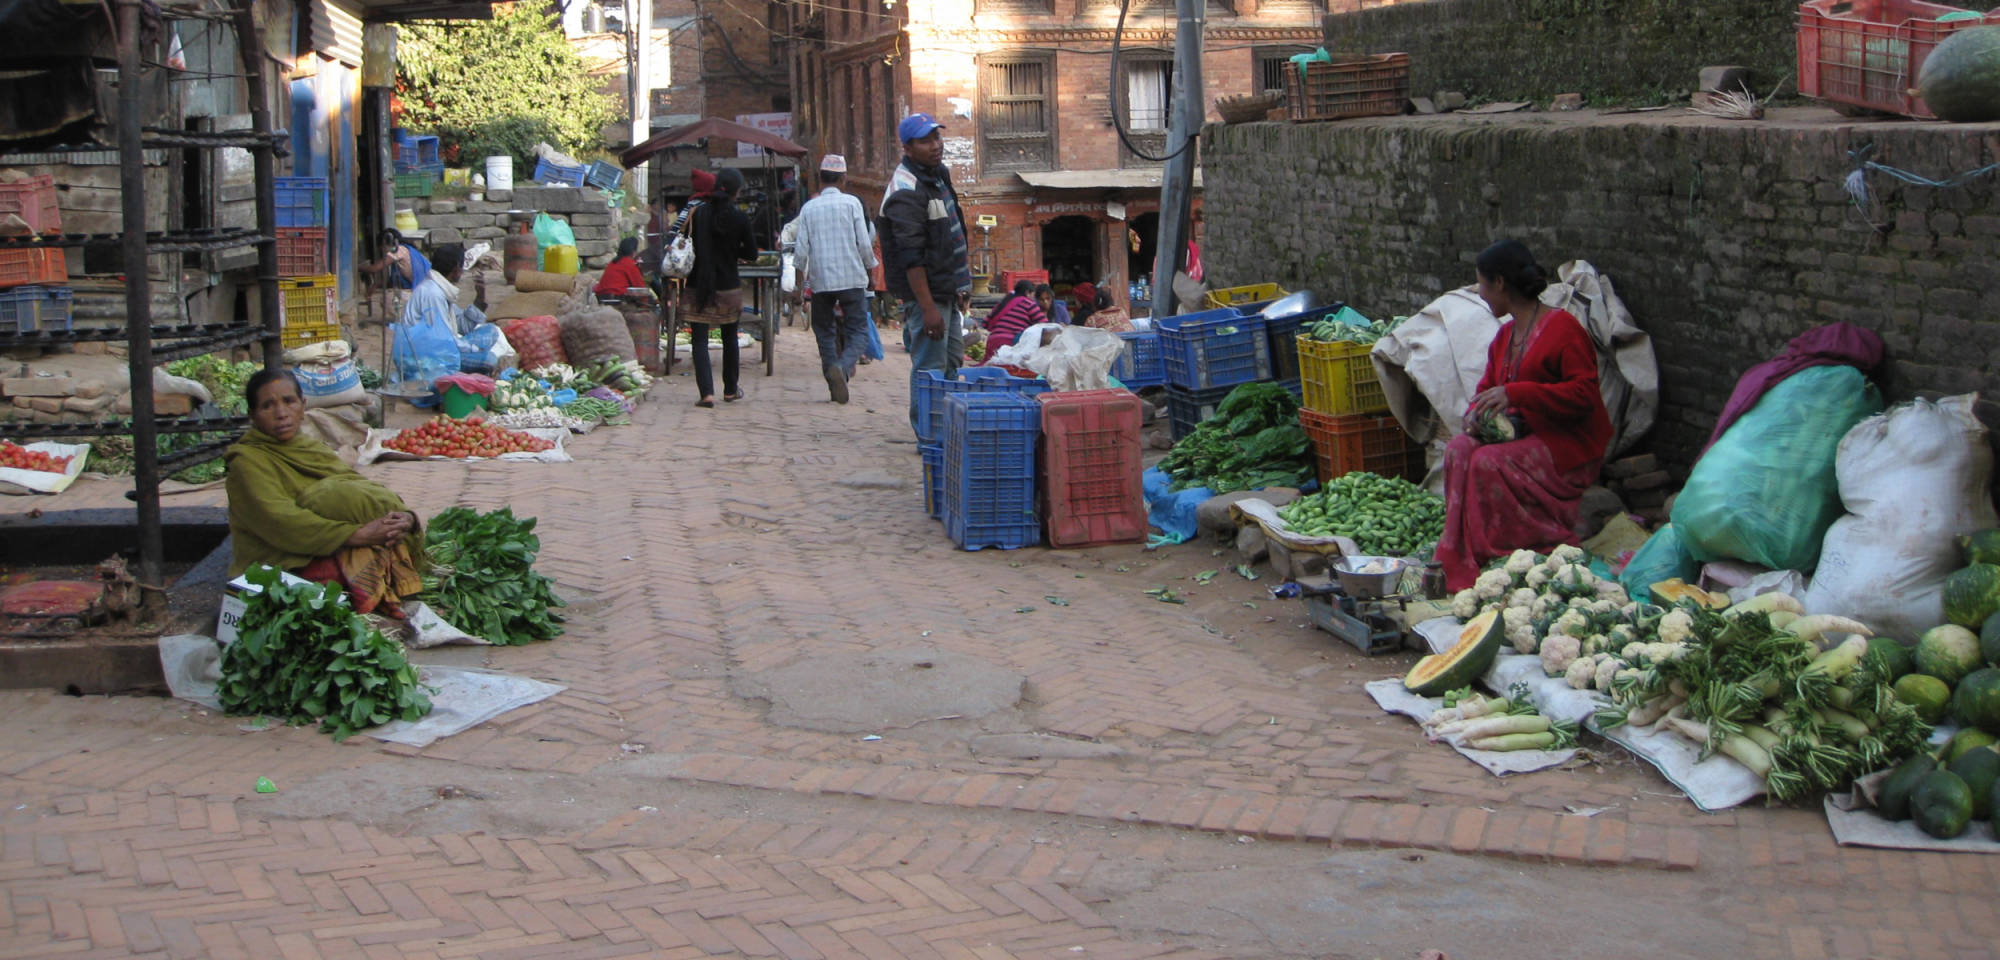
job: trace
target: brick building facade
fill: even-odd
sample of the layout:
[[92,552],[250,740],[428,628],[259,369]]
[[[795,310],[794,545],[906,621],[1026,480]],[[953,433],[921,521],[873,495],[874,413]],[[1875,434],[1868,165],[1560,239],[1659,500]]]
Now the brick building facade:
[[[900,116],[926,111],[945,124],[946,160],[965,198],[977,273],[1047,269],[1058,288],[1088,279],[1124,295],[1129,282],[1151,272],[1161,166],[1124,147],[1113,127],[1112,94],[1141,152],[1163,153],[1174,38],[1174,5],[1168,0],[1132,0],[1121,45],[1118,83],[1109,74],[1118,4],[1104,0],[946,0],[914,5],[886,0],[781,0],[773,29],[789,45],[795,139],[815,153],[846,154],[855,189],[872,203],[901,154],[893,129]],[[1201,98],[1211,106],[1215,97],[1253,92],[1280,84],[1285,58],[1318,45],[1323,4],[1313,0],[1209,0]]]

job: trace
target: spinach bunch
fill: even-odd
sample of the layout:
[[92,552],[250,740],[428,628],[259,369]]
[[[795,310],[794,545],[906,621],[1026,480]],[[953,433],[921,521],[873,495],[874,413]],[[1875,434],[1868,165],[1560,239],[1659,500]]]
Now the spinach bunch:
[[453,507],[431,519],[425,533],[427,554],[433,566],[426,581],[426,600],[444,619],[495,644],[519,644],[552,639],[562,634],[561,616],[550,611],[566,605],[552,590],[553,581],[531,570],[539,549],[539,538],[533,534],[536,518],[516,518],[509,507],[481,515],[465,507]]
[[218,697],[226,714],[276,715],[291,723],[319,722],[321,730],[341,740],[364,728],[397,719],[415,721],[430,712],[431,704],[401,643],[387,637],[348,607],[340,587],[330,584],[287,585],[274,567],[259,565],[245,574],[249,582],[262,588],[262,592],[247,599],[237,641],[223,649]]
[[1215,414],[1177,442],[1160,468],[1172,478],[1174,491],[1201,485],[1217,493],[1274,486],[1300,486],[1314,476],[1310,442],[1299,423],[1297,400],[1286,388],[1272,381],[1239,385],[1218,404]]

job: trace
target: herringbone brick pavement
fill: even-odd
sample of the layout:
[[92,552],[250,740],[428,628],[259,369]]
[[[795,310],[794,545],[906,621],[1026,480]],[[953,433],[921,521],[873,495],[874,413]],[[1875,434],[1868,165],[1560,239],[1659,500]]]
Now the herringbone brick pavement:
[[[903,421],[903,358],[863,368],[851,406],[829,405],[802,336],[790,331],[776,378],[747,377],[748,400],[699,411],[685,379],[662,384],[634,422],[574,440],[575,465],[399,464],[369,469],[427,514],[456,503],[540,517],[541,565],[575,602],[569,634],[549,645],[421,653],[558,681],[566,692],[420,750],[286,729],[256,731],[173,700],[0,693],[0,956],[351,957],[556,956],[1015,957],[1280,956],[1281,950],[1117,923],[1118,876],[1177,850],[1230,846],[1272,858],[1381,847],[1496,858],[1588,886],[1640,874],[1661,894],[1636,908],[1657,911],[1718,884],[1742,889],[1713,920],[1741,932],[1750,956],[1986,956],[1994,933],[1991,859],[1836,849],[1815,811],[1750,809],[1703,816],[1651,772],[1610,748],[1566,769],[1496,780],[1373,708],[1360,684],[1408,668],[1406,656],[1369,662],[1317,632],[1207,546],[958,552],[922,512],[919,462]],[[807,656],[907,648],[977,656],[1026,677],[1024,700],[1010,711],[881,730],[879,741],[776,724],[731,681]],[[1104,757],[998,758],[972,750],[980,735],[1017,732],[1087,741],[1116,751]],[[115,485],[83,483],[60,506],[116,503]],[[408,792],[458,782],[485,799]],[[1172,585],[1188,603],[1159,604],[1143,591]],[[249,792],[259,775],[282,785],[275,798]],[[1325,951],[1347,956],[1331,929]]]

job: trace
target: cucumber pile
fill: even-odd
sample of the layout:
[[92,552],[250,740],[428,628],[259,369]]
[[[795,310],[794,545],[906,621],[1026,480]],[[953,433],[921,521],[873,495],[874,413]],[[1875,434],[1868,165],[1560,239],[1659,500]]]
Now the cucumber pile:
[[1435,543],[1442,534],[1445,516],[1444,500],[1407,480],[1354,471],[1326,483],[1318,493],[1303,497],[1280,509],[1279,515],[1291,532],[1307,537],[1344,536],[1354,540],[1363,554],[1401,557],[1415,554]]

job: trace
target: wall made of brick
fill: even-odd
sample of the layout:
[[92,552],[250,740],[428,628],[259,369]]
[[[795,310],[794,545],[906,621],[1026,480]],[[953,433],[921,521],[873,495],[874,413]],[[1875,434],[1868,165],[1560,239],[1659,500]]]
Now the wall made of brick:
[[1549,266],[1584,258],[1610,277],[1641,328],[1652,335],[1661,367],[1663,412],[1652,438],[1654,449],[1680,469],[1690,465],[1739,375],[1809,327],[1842,320],[1879,331],[1889,351],[1881,385],[1892,400],[1928,393],[2000,392],[2000,202],[1989,179],[1951,190],[1911,187],[1879,173],[1866,177],[1871,202],[1858,208],[1842,185],[1854,166],[1848,151],[1873,143],[1875,160],[1936,179],[1994,162],[1994,126],[1845,122],[1826,109],[1795,107],[1759,124],[1658,117],[1523,114],[1486,118],[1386,118],[1315,124],[1212,125],[1205,133],[1206,264],[1212,286],[1268,281],[1344,299],[1372,317],[1412,313],[1445,291],[1473,281],[1473,256],[1497,238],[1519,237]]
[[1413,90],[1418,96],[1449,89],[1495,100],[1544,99],[1572,91],[1593,99],[1636,100],[1672,99],[1695,88],[1700,66],[1739,65],[1752,68],[1758,93],[1763,94],[1796,72],[1796,3],[1765,0],[1434,0],[1361,9],[1337,0],[1324,22],[1326,49],[1344,52],[1409,52]]

